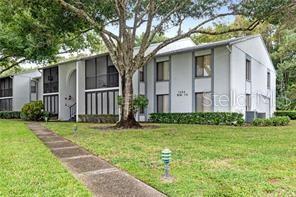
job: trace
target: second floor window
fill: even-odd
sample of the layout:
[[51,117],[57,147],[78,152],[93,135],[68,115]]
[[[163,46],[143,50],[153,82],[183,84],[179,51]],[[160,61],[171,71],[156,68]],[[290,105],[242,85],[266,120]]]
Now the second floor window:
[[119,76],[118,72],[116,68],[112,63],[109,57],[107,56],[103,56],[101,57],[95,58],[88,60],[86,60],[86,76],[85,74],[86,80],[86,89],[95,89],[100,88],[115,87],[119,86]]
[[211,76],[212,72],[211,67],[211,55],[205,55],[203,56],[199,56],[195,57],[195,62],[196,70],[196,74],[195,72],[196,77],[207,77]]
[[8,77],[6,78],[4,78],[0,79],[0,97],[11,97],[12,95],[12,78]]
[[59,75],[58,72],[58,67],[51,67],[53,68],[48,68],[43,70],[44,84],[44,93],[54,93],[59,91],[58,85],[59,87],[58,80]]
[[169,61],[165,61],[161,62],[157,62],[157,81],[163,81],[170,80],[170,77],[169,74],[170,76],[169,72],[170,74],[169,67]]
[[31,83],[31,93],[37,93],[37,82],[32,80]]
[[246,59],[246,79],[247,81],[251,81],[251,61],[248,59]]
[[140,82],[144,82],[145,81],[144,68],[143,67],[139,69],[139,78]]
[[267,89],[270,89],[271,86],[270,83],[271,85],[270,72],[267,72]]

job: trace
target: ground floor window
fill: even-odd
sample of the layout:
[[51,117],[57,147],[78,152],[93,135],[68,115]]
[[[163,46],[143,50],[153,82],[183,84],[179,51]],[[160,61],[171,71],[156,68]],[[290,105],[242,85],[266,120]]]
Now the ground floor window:
[[168,113],[169,111],[169,95],[157,95],[157,113]]
[[50,112],[52,114],[57,115],[59,111],[59,96],[57,95],[45,95],[43,98],[44,108],[45,106],[45,111]]
[[0,99],[0,111],[12,111],[12,98],[8,98],[6,99]]
[[211,112],[212,110],[212,104],[211,93],[209,92],[198,92],[200,93],[196,93],[195,98],[195,102],[196,112]]
[[110,114],[117,115],[118,113],[118,107],[117,98],[119,94],[119,91],[117,90],[109,90],[107,91],[87,92],[86,95],[86,114],[100,114],[98,115],[105,114]]

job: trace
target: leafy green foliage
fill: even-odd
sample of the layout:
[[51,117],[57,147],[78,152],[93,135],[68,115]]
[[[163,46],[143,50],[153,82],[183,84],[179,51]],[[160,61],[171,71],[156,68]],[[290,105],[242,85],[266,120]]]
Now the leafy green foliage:
[[44,116],[44,106],[42,102],[43,101],[34,101],[29,103],[28,103],[23,106],[21,110],[21,117],[23,120],[32,121],[38,121],[43,120]]
[[277,117],[274,117],[266,119],[260,118],[255,119],[252,123],[253,126],[285,126],[289,124],[290,120],[291,119],[287,116],[281,116]]
[[[134,96],[133,102],[133,106],[134,112],[136,112],[141,109],[145,109],[148,106],[149,102],[148,98],[146,96],[142,95],[137,95],[139,96]],[[117,98],[117,102],[119,106],[122,106],[124,101],[123,97],[122,96],[118,96]]]
[[20,112],[14,111],[0,111],[0,119],[20,119]]
[[135,113],[136,112],[140,110],[140,109],[144,109],[148,106],[149,102],[148,98],[147,97],[143,95],[138,95],[140,96],[136,96],[133,101],[133,105]]
[[117,104],[120,106],[122,106],[124,101],[123,97],[121,96],[117,96]]
[[295,120],[296,120],[296,111],[276,111],[275,114],[275,116],[288,116],[290,119]]
[[[160,33],[156,34],[152,41],[151,40],[151,44],[160,43],[168,39],[164,34],[158,34]],[[140,34],[142,35],[136,37],[135,46],[140,46],[144,35],[144,33]]]
[[62,8],[55,1],[41,0],[32,1],[18,0],[13,1],[5,0],[0,0],[0,73],[10,68],[17,68],[19,64],[24,61],[39,63],[47,63],[52,61],[56,61],[58,54],[66,52],[78,52],[83,49],[88,48],[95,51],[99,50],[102,45],[99,38],[94,42],[94,35],[84,21],[71,12],[64,12]]
[[244,122],[243,115],[239,113],[217,112],[198,112],[196,113],[154,113],[150,114],[150,118],[148,119],[152,122],[157,123],[181,124],[196,124],[217,125],[242,125]]

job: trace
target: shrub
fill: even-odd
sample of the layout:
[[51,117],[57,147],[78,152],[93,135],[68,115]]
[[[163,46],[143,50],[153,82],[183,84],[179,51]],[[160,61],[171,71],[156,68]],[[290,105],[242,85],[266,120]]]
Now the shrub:
[[1,111],[0,114],[0,119],[20,119],[20,112],[14,111]]
[[295,120],[296,120],[296,111],[276,111],[275,114],[275,116],[288,116],[290,119]]
[[82,122],[86,122],[101,123],[116,123],[118,121],[119,117],[118,115],[112,115],[108,114],[104,115],[89,115],[82,114],[78,115],[80,121]]
[[285,126],[289,124],[290,120],[291,119],[287,116],[283,116],[279,117],[274,117],[267,119],[258,118],[253,121],[252,124],[254,126]]
[[[143,95],[137,95],[139,96],[134,96],[133,103],[133,107],[134,113],[135,113],[141,110],[141,109],[145,109],[148,106],[149,102],[149,101],[147,97]],[[119,106],[122,106],[124,101],[123,97],[122,96],[118,96],[117,98],[117,102]]]
[[196,124],[217,125],[242,125],[244,122],[243,115],[239,113],[221,112],[199,112],[195,113],[154,113],[150,114],[150,118],[148,119],[152,122],[157,123],[164,123],[189,124]]
[[39,121],[44,119],[44,106],[42,102],[43,101],[35,101],[28,103],[23,106],[21,110],[21,117],[23,120],[32,121]]
[[134,112],[136,112],[142,109],[144,109],[148,106],[149,102],[146,96],[140,95],[138,96],[136,96],[133,101]]

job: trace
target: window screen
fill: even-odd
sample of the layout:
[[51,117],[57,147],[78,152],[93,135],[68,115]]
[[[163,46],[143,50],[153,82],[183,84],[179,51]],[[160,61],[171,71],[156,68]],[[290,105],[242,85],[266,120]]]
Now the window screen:
[[12,99],[10,98],[8,99],[0,99],[0,111],[12,111]]
[[8,77],[6,78],[0,79],[0,97],[11,97],[12,95],[12,78]]
[[43,70],[44,84],[44,93],[51,93],[58,92],[59,90],[58,85],[59,87],[58,80],[58,76],[59,78],[58,71],[58,67],[51,67],[53,68],[48,68]]
[[86,89],[94,89],[110,87],[118,87],[119,85],[119,76],[118,72],[116,68],[112,63],[110,57],[106,56],[102,56],[102,57],[95,58],[88,60],[86,60]]

